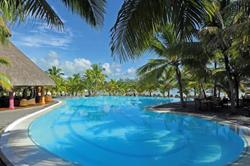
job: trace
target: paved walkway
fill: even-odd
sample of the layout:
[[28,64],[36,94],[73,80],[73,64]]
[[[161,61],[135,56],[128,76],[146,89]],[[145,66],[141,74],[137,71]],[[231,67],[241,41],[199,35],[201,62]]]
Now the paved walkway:
[[230,122],[235,124],[236,125],[240,125],[245,126],[250,128],[250,116],[246,116],[246,115],[250,115],[250,110],[241,111],[231,112],[230,110],[216,111],[211,112],[207,111],[202,111],[196,110],[193,102],[188,102],[185,108],[182,107],[180,103],[170,103],[153,107],[152,111],[153,110],[155,110],[161,112],[167,112],[169,111],[177,113],[185,113],[185,114],[201,116],[209,117],[209,119],[211,119],[223,121],[230,121]]
[[47,107],[52,105],[56,103],[58,101],[54,101],[46,105],[41,106],[37,106],[26,108],[19,109],[15,110],[12,110],[0,111],[0,130],[7,126],[14,121],[24,116],[40,110]]
[[[15,111],[8,111],[0,112],[0,117],[2,132],[0,139],[0,158],[3,160],[0,163],[0,165],[15,166],[23,166],[27,165],[38,166],[52,166],[56,165],[65,166],[72,165],[72,163],[69,163],[61,159],[36,145],[29,137],[28,129],[31,122],[38,117],[50,111],[54,107],[61,103],[53,102],[45,106],[40,106],[31,108],[14,110]],[[6,128],[4,127],[9,126]]]
[[[27,108],[24,108],[16,110],[12,110],[0,111],[0,132],[7,126],[14,121],[20,118],[21,117],[22,117],[29,114],[40,110],[41,109],[45,108],[51,105],[56,103],[57,102],[53,102],[49,104],[44,106],[39,106]],[[2,161],[0,156],[0,165],[5,165]]]

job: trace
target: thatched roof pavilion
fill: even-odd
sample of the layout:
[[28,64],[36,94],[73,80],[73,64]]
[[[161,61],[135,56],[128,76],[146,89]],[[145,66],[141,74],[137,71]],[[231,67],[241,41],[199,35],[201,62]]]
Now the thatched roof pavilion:
[[[2,57],[6,59],[10,62],[10,66],[0,65],[0,72],[6,74],[10,79],[11,83],[13,87],[35,87],[41,90],[42,96],[41,95],[42,100],[41,103],[45,103],[44,98],[44,86],[55,86],[55,82],[42,70],[35,64],[17,48],[10,42],[8,44],[4,44],[4,45],[0,44],[0,57]],[[14,109],[14,97],[15,93],[14,92],[10,92],[9,101],[9,105],[10,109]]]
[[9,76],[12,84],[14,86],[54,86],[55,84],[53,80],[43,71],[27,57],[17,48],[11,43],[9,42],[10,43],[4,45],[0,45],[0,57],[4,57],[5,58],[10,62],[10,66],[0,65],[0,72],[5,74]]

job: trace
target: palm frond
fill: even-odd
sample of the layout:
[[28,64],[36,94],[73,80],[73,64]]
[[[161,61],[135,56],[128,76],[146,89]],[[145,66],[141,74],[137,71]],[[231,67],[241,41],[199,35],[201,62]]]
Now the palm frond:
[[106,0],[62,0],[65,5],[70,8],[73,13],[77,13],[78,14],[83,18],[90,24],[94,26],[98,26],[103,24],[104,19],[105,7]]
[[9,77],[2,73],[0,73],[0,85],[3,89],[8,90],[8,91],[12,89],[12,87]]
[[160,56],[166,56],[166,51],[165,53],[166,47],[159,38],[155,37],[151,42],[149,49],[153,51]]
[[178,33],[180,33],[181,37],[190,40],[192,40],[193,34],[193,32],[197,30],[201,25],[204,21],[204,18],[206,18],[214,14],[214,7],[211,2],[213,1],[205,0],[201,0],[197,1],[189,0],[183,1],[179,0],[181,1],[176,1],[173,5],[173,22],[176,28]]
[[164,26],[163,26],[160,32],[161,32],[159,36],[161,40],[162,44],[163,42],[165,46],[168,46],[174,44],[179,41],[180,41],[180,36],[178,36],[178,35],[173,24],[168,24]]
[[111,48],[113,55],[118,57],[121,61],[127,60],[129,58],[133,59],[137,57],[143,51],[149,46],[151,37],[160,27],[169,17],[166,13],[170,10],[170,5],[169,0],[125,0],[118,14],[117,19],[115,24],[111,30]]
[[27,16],[31,16],[33,18],[40,19],[46,21],[47,23],[50,27],[55,26],[59,28],[59,29],[62,28],[63,24],[63,22],[54,10],[48,3],[46,0],[19,0],[19,1],[22,5],[24,14]]
[[151,59],[147,62],[149,63],[147,63],[139,68],[138,68],[136,72],[138,76],[143,75],[154,70],[157,70],[163,66],[166,66],[168,64],[167,60],[163,59]]
[[225,69],[223,68],[218,68],[213,70],[212,71],[212,76],[218,79],[224,77],[225,77],[226,73]]
[[0,16],[0,38],[1,44],[6,42],[9,36],[10,38],[11,34],[10,31],[5,22],[2,16]]
[[111,49],[114,57],[118,56],[119,59],[123,61],[129,59],[127,58],[133,59],[138,57],[149,46],[151,37],[163,26],[167,23],[172,22],[176,29],[177,33],[186,38],[192,38],[192,34],[197,27],[203,22],[203,18],[213,13],[213,8],[210,0],[202,0],[198,1],[188,0],[185,1],[181,0],[171,1],[173,0],[125,0],[120,10],[115,24],[111,30]]
[[223,14],[229,14],[236,13],[240,11],[242,11],[247,14],[249,15],[250,13],[250,0],[235,0],[237,1],[232,1],[226,5],[226,6],[223,10]]
[[[64,28],[63,27],[63,22],[61,19],[52,7],[47,1],[48,0],[7,0],[9,1],[3,0],[5,1],[0,1],[0,7],[2,16],[9,20],[14,22],[17,21],[21,21],[28,17],[42,20],[46,22],[50,27],[54,26],[60,29]],[[91,25],[95,26],[102,25],[104,16],[106,0],[61,0],[67,8],[68,8],[73,12],[71,13],[75,13],[79,15],[83,18]]]
[[208,55],[203,48],[202,43],[200,42],[184,42],[179,44],[179,48],[181,51],[180,57],[182,61],[186,64],[185,61],[192,60],[196,62],[200,63],[204,65],[206,64],[211,56],[212,55]]
[[3,65],[9,65],[11,63],[5,58],[0,57],[0,64]]
[[5,21],[6,20],[7,20],[11,22],[16,21],[18,19],[22,20],[24,17],[24,12],[23,8],[24,9],[22,5],[23,5],[24,0],[1,0],[0,3],[1,17],[3,17]]

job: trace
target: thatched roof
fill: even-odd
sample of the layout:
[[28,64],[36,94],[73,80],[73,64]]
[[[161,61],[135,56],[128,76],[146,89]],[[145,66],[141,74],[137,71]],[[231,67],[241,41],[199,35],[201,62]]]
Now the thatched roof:
[[27,57],[17,48],[10,42],[8,44],[4,44],[4,45],[0,44],[0,57],[2,57],[6,59],[10,62],[10,66],[0,65],[0,72],[5,74],[10,77],[11,82],[13,86],[54,86],[55,84],[53,80],[43,71]]

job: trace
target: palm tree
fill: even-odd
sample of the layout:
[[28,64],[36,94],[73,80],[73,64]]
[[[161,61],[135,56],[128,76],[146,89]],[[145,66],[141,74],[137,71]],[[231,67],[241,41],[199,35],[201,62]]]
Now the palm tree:
[[114,95],[118,92],[120,87],[119,86],[118,82],[116,80],[112,79],[111,80],[107,82],[105,88],[107,92],[108,92],[110,96],[113,95]]
[[103,90],[103,88],[105,81],[106,76],[103,74],[103,70],[105,70],[97,64],[93,64],[91,67],[91,69],[86,70],[83,77],[84,81],[85,87],[88,91],[89,95],[94,95],[98,92],[97,91]]
[[47,72],[51,79],[53,79],[56,85],[56,86],[50,89],[50,91],[51,89],[53,93],[56,92],[54,93],[58,93],[62,94],[61,93],[66,90],[65,85],[65,80],[61,77],[65,74],[62,71],[62,69],[55,66],[51,66],[53,67],[49,68]]
[[147,92],[151,98],[153,92],[157,90],[158,86],[158,85],[156,81],[156,79],[151,79],[151,77],[140,77],[137,83],[137,92],[141,95],[143,92],[145,96],[145,92]]
[[52,77],[60,77],[64,75],[64,73],[63,73],[61,68],[57,68],[56,66],[52,66],[52,67],[48,69],[47,73]]
[[133,59],[139,56],[145,49],[149,47],[151,38],[155,35],[155,33],[161,30],[162,26],[171,23],[174,25],[175,29],[182,39],[186,39],[191,40],[193,36],[197,30],[203,24],[205,19],[213,15],[215,10],[213,5],[212,0],[200,0],[198,1],[190,0],[125,0],[119,12],[115,23],[111,30],[111,49],[114,55],[118,56],[122,60],[126,60],[129,58]]
[[67,79],[67,91],[73,96],[78,96],[79,92],[83,91],[84,87],[83,89],[83,85],[84,85],[81,77],[80,74],[75,74],[73,75]]
[[157,79],[158,83],[159,91],[161,92],[163,97],[165,97],[165,92],[167,92],[167,97],[170,97],[170,90],[174,88],[175,86],[176,88],[176,81],[174,77],[173,78],[174,74],[174,71],[172,70],[165,70],[167,71],[163,73],[163,74],[159,79],[158,81]]
[[240,0],[236,1],[224,0],[218,0],[214,5],[216,10],[215,11],[215,15],[210,20],[206,20],[205,26],[200,33],[201,38],[203,43],[207,50],[211,54],[216,54],[223,63],[224,69],[224,73],[227,78],[223,79],[228,81],[229,96],[231,103],[231,108],[234,109],[236,105],[239,105],[239,88],[240,82],[242,75],[241,71],[249,69],[248,54],[249,56],[249,40],[245,37],[250,35],[249,27],[250,23],[249,15],[250,17],[250,11],[249,9],[250,1],[244,1]]
[[162,32],[155,36],[151,43],[150,49],[154,51],[161,58],[159,59],[152,59],[145,65],[138,69],[138,74],[145,77],[149,77],[151,78],[153,77],[160,78],[166,71],[171,70],[175,71],[176,80],[177,80],[180,97],[182,105],[185,106],[185,104],[183,94],[184,87],[182,78],[182,74],[181,70],[183,67],[183,60],[186,56],[187,57],[189,58],[191,54],[202,54],[202,49],[199,43],[191,43],[183,42],[182,43],[181,38],[175,31],[175,27],[171,25],[168,25],[163,28]]
[[[10,80],[6,74],[0,73],[0,85],[3,89],[8,90],[8,91],[12,89],[12,86]],[[0,65],[9,65],[9,61],[3,58],[0,58]]]

